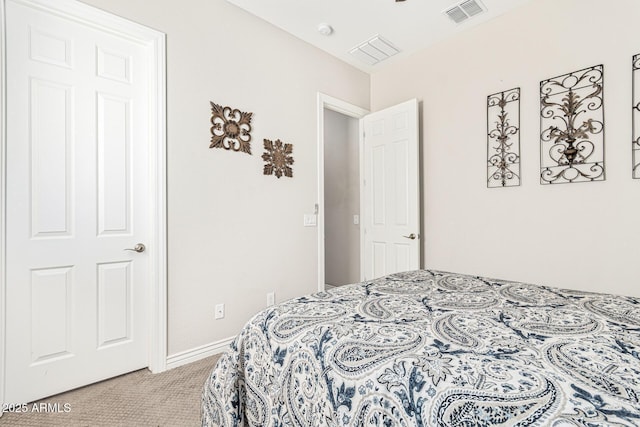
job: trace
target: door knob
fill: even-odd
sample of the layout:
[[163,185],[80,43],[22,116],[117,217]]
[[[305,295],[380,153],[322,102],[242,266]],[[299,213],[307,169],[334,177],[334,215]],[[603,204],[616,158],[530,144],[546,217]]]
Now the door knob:
[[417,238],[416,234],[412,233],[408,236],[402,236],[409,239],[414,240]]
[[123,250],[128,251],[134,251],[138,253],[141,253],[145,251],[146,250],[146,246],[144,244],[140,243],[137,244],[133,247],[135,248],[127,248]]

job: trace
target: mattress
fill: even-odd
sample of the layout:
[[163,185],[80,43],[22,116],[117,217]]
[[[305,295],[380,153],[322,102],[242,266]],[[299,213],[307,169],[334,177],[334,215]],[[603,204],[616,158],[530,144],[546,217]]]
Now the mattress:
[[205,384],[202,400],[202,426],[584,426],[640,426],[640,298],[591,293],[431,270],[418,270],[389,276],[297,298],[269,308],[253,316],[234,340],[229,351],[220,358]]

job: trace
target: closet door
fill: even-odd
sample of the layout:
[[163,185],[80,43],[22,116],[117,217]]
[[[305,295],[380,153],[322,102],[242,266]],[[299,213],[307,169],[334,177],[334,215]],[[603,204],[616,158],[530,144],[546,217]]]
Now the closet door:
[[148,363],[148,299],[150,280],[149,251],[135,245],[147,243],[150,236],[149,143],[150,121],[147,50],[145,46],[106,29],[94,27],[55,11],[56,0],[43,7],[23,0],[6,0],[7,145],[6,328],[6,402],[23,403],[145,367]]

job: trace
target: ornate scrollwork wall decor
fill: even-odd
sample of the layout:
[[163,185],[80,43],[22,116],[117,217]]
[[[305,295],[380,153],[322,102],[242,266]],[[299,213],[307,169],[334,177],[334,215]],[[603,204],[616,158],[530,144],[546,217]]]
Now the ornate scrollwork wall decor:
[[604,72],[603,64],[545,80],[540,83],[541,109],[541,184],[599,181],[605,179],[604,146],[603,76]]
[[293,148],[293,144],[284,143],[278,139],[274,142],[264,138],[264,147],[265,151],[261,158],[265,161],[264,170],[263,168],[264,175],[275,175],[278,179],[283,176],[292,177],[293,173],[291,166],[294,162],[292,155]]
[[640,179],[640,53],[633,56],[632,65],[632,88],[633,95],[632,118],[632,135],[633,139],[632,144],[632,175],[634,179]]
[[489,188],[496,187],[519,186],[520,182],[520,87],[487,96],[487,184]]
[[212,111],[210,121],[212,125],[210,129],[212,134],[210,148],[222,148],[251,154],[251,147],[250,143],[251,139],[251,123],[252,113],[241,112],[240,110],[227,107],[223,107],[210,101]]

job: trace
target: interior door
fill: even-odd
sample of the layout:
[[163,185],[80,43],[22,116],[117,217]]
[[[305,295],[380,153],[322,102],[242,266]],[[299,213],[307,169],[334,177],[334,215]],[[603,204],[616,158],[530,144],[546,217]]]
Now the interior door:
[[148,366],[147,334],[148,252],[136,244],[146,242],[149,236],[149,167],[147,163],[150,125],[145,46],[112,33],[94,28],[23,2],[6,1],[7,153],[6,389],[5,402],[27,402]]
[[364,131],[363,144],[363,166],[364,190],[362,219],[364,248],[362,264],[363,280],[371,279],[397,272],[418,269],[420,265],[420,204],[418,102],[414,99],[368,115],[362,119]]

